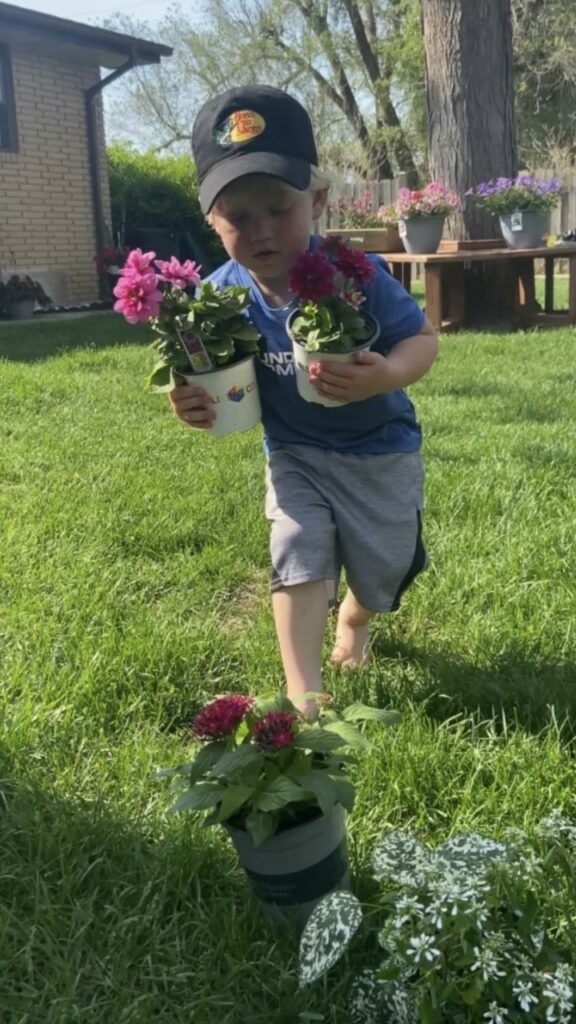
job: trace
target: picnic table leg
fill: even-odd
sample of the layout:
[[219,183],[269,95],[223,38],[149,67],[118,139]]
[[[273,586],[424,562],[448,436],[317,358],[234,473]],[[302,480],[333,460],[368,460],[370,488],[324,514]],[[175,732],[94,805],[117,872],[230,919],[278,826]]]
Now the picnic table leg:
[[394,278],[401,283],[403,282],[403,265],[399,263],[392,263],[391,265]]
[[525,317],[531,317],[540,310],[535,295],[534,261],[531,257],[523,258],[517,260],[517,265],[521,296],[522,312]]
[[408,293],[411,294],[412,265],[409,263],[405,263],[401,265],[402,267],[402,282],[403,286]]
[[545,310],[546,314],[552,314],[554,311],[554,259],[550,256],[545,258]]
[[568,260],[569,270],[569,285],[568,308],[568,320],[570,324],[576,324],[576,255],[571,255]]
[[436,264],[425,263],[425,313],[428,320],[436,330],[440,330],[442,326],[442,269],[440,265]]
[[465,321],[465,286],[464,263],[457,263],[449,264],[444,267],[444,285],[447,293],[448,313],[448,319],[451,327],[456,328],[462,326]]

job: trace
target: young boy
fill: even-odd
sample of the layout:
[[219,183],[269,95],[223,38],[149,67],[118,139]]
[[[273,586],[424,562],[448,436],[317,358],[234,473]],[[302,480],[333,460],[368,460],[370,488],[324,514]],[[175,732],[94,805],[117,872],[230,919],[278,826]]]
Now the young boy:
[[[288,285],[289,270],[297,254],[319,244],[310,229],[327,202],[327,182],[320,174],[312,126],[306,110],[290,95],[265,85],[231,90],[205,103],[193,126],[192,147],[198,175],[200,204],[231,259],[211,276],[217,284],[249,286],[252,297],[249,315],[265,339],[257,367],[267,459],[266,515],[271,524],[272,606],[289,697],[310,712],[314,703],[301,701],[303,694],[322,691],[321,654],[328,613],[343,565],[349,586],[339,610],[332,662],[346,667],[362,664],[367,655],[368,623],[375,613],[395,610],[404,589],[425,566],[426,558],[421,539],[422,475],[420,456],[421,433],[411,404],[402,389],[425,375],[437,353],[436,335],[414,302],[374,256],[375,272],[365,291],[365,308],[378,318],[382,332],[371,350],[356,353],[354,364],[326,363],[313,365],[309,375],[318,392],[349,403],[335,408],[304,401],[297,393],[286,321],[295,304]],[[168,396],[175,414],[190,426],[206,430],[214,421],[215,411],[199,379],[198,386],[176,386]]]

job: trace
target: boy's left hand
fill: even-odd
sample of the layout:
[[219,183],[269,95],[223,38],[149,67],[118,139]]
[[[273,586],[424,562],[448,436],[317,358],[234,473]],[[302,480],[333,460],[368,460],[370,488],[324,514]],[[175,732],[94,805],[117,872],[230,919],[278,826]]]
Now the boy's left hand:
[[362,350],[354,354],[354,363],[324,362],[314,362],[309,365],[309,381],[321,395],[345,402],[356,402],[399,388],[397,377],[385,356],[369,350]]

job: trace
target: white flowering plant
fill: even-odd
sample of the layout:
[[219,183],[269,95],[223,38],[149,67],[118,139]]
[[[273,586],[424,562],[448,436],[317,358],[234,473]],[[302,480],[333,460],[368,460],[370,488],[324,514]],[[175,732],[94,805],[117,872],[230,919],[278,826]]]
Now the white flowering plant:
[[[567,897],[573,889],[576,852],[576,826],[555,811],[540,823],[534,843],[521,830],[509,830],[502,842],[472,834],[456,836],[431,849],[407,831],[393,831],[384,836],[373,854],[373,874],[383,885],[381,901],[369,910],[368,921],[376,924],[383,957],[381,964],[364,970],[351,982],[349,1010],[350,1024],[511,1024],[522,1021],[532,1024],[574,1024],[575,975],[562,927],[555,927],[554,942],[545,932],[545,914],[540,893],[563,882]],[[318,980],[341,958],[364,919],[360,903],[351,892],[336,892],[322,900],[311,916],[302,935],[300,949],[300,982],[304,986]],[[569,914],[566,909],[564,931],[568,929]]]

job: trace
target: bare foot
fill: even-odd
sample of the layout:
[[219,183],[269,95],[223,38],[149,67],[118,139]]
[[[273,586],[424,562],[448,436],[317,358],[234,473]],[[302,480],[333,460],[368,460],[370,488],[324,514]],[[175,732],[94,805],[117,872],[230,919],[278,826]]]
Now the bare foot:
[[363,667],[369,663],[370,655],[368,641],[369,626],[367,624],[357,626],[343,622],[339,618],[337,628],[336,641],[330,659],[330,664],[345,668]]

